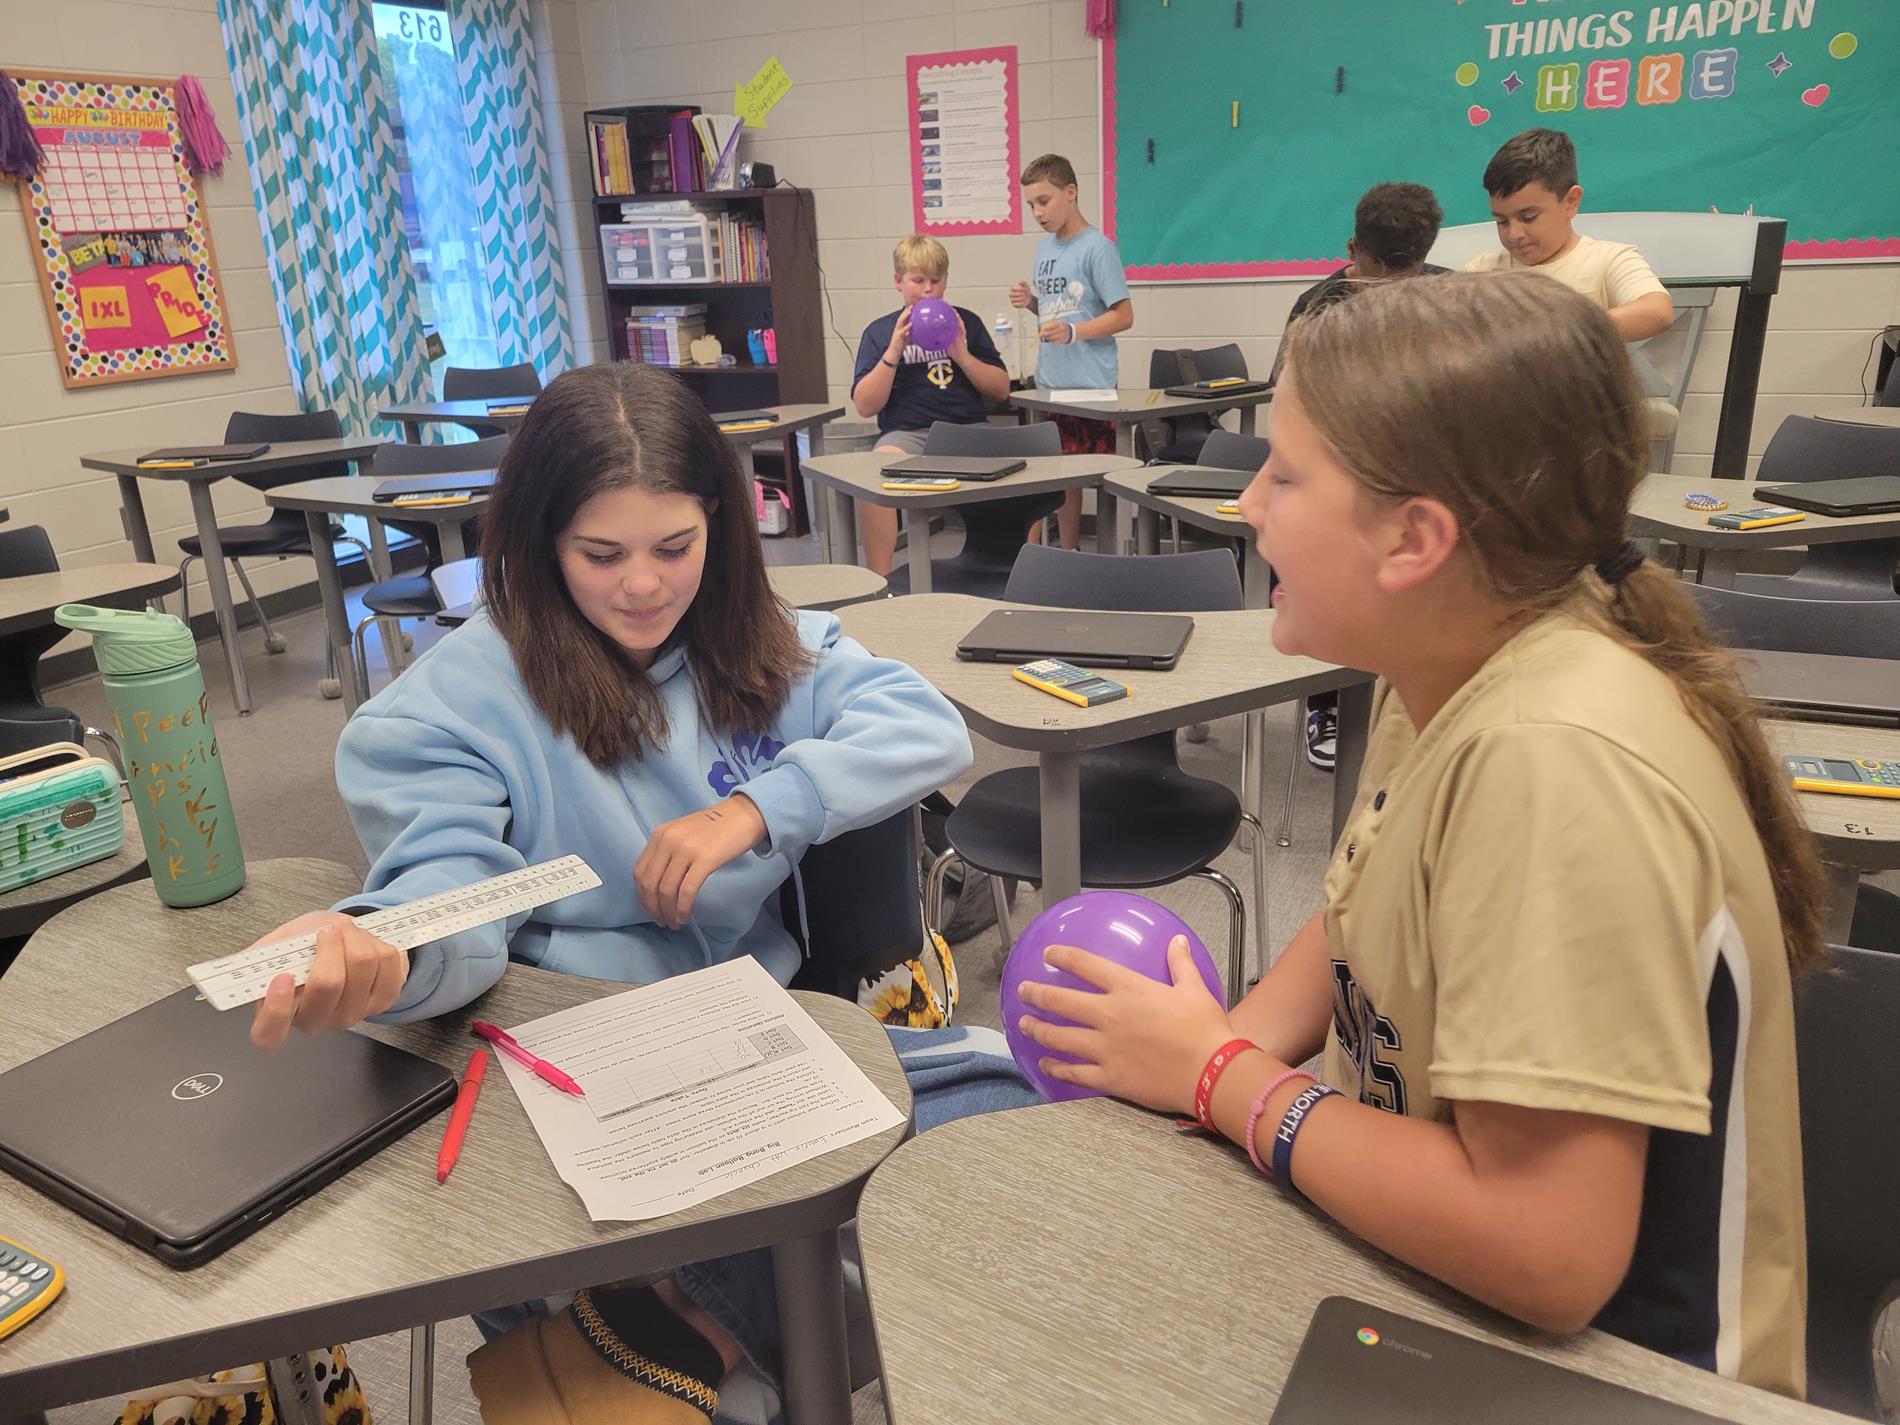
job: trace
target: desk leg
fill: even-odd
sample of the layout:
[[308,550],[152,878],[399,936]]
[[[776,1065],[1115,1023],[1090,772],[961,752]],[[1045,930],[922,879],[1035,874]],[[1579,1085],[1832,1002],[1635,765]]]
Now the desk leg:
[[[122,527],[133,548],[135,560],[146,563],[156,563],[147,517],[138,480],[135,476],[118,475],[117,479],[122,505],[121,517]],[[165,609],[165,601],[162,596],[148,600],[148,606]]]
[[1139,420],[1124,420],[1116,422],[1116,442],[1115,453],[1120,456],[1133,457],[1135,453],[1135,434],[1139,424]]
[[1702,564],[1699,582],[1710,587],[1731,590],[1735,588],[1740,558],[1739,552],[1731,549],[1707,549]]
[[1080,892],[1080,838],[1079,753],[1046,749],[1040,755],[1040,823],[1042,878],[1042,902],[1044,909]]
[[422,423],[418,420],[404,420],[400,422],[404,435],[405,442],[412,444],[418,444],[422,442]]
[[328,514],[320,511],[306,511],[305,517],[315,559],[322,605],[336,662],[346,713],[352,713],[366,696],[358,681],[344,595],[333,549],[327,536]]
[[1355,797],[1369,737],[1373,685],[1368,681],[1340,689],[1332,822],[1332,841],[1336,843],[1348,820]]
[[1251,405],[1241,408],[1238,412],[1238,427],[1241,434],[1252,436],[1256,433],[1258,407]]
[[467,557],[463,523],[459,521],[447,521],[437,527],[444,563],[457,562]]
[[1251,535],[1242,541],[1244,551],[1242,560],[1243,606],[1250,609],[1260,609],[1272,607],[1270,598],[1272,579],[1270,566],[1259,554],[1256,540]]
[[842,1270],[838,1231],[834,1228],[772,1247],[784,1363],[784,1407],[788,1425],[834,1425],[851,1420],[852,1405]]
[[408,1425],[431,1425],[433,1404],[435,1324],[429,1323],[411,1328]]
[[369,557],[373,574],[378,582],[390,579],[393,575],[393,565],[388,544],[387,531],[380,519],[372,517],[367,520],[370,546]]
[[1139,555],[1155,555],[1159,549],[1160,515],[1153,509],[1145,506],[1138,509],[1135,519],[1135,552]]
[[308,1357],[299,1354],[271,1360],[265,1364],[266,1379],[282,1425],[324,1425],[323,1385],[315,1381]]
[[903,525],[907,538],[907,562],[910,573],[910,593],[925,594],[932,592],[930,545],[930,509],[907,505],[901,512]]
[[1120,554],[1122,550],[1119,534],[1120,521],[1118,512],[1119,500],[1105,487],[1096,487],[1096,540],[1097,552],[1103,554]]
[[828,521],[832,555],[835,562],[853,566],[861,564],[855,502],[851,496],[834,487],[827,487],[825,494],[828,504]]
[[234,700],[240,715],[248,715],[252,709],[246,674],[242,662],[231,592],[208,481],[193,480],[188,482],[211,597],[224,649]]
[[1825,864],[1827,886],[1823,917],[1823,932],[1827,945],[1848,945],[1861,874],[1857,868]]

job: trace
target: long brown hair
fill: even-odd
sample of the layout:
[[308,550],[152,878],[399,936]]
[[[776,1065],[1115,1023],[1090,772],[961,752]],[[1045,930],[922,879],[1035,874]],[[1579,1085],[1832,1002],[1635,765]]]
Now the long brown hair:
[[593,764],[605,767],[664,743],[669,731],[660,695],[646,673],[578,612],[561,574],[555,541],[596,494],[633,486],[656,493],[691,495],[708,511],[705,576],[675,635],[686,640],[700,708],[714,726],[724,732],[762,732],[768,727],[811,657],[797,640],[793,615],[770,589],[746,479],[731,446],[682,380],[638,363],[582,367],[557,377],[535,400],[505,454],[482,522],[483,594],[532,698],[557,732],[569,734]]
[[1367,492],[1384,498],[1430,497],[1452,510],[1483,588],[1506,606],[1536,612],[1569,605],[1672,678],[1687,711],[1719,747],[1749,809],[1772,876],[1788,957],[1798,968],[1824,953],[1820,907],[1825,888],[1819,861],[1776,759],[1771,756],[1730,654],[1713,645],[1698,608],[1672,575],[1647,560],[1612,585],[1594,571],[1624,550],[1629,502],[1648,465],[1642,399],[1624,343],[1604,311],[1539,273],[1433,276],[1380,285],[1294,325],[1288,359],[1303,410]]

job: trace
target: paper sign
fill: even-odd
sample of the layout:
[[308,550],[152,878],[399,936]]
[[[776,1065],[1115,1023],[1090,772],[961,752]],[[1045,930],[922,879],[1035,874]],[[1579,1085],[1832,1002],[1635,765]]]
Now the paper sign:
[[88,331],[129,327],[133,322],[124,286],[94,286],[83,290],[83,322]]
[[199,301],[188,270],[181,267],[173,267],[145,279],[170,336],[175,338],[206,327],[207,317]]
[[775,55],[748,81],[735,88],[734,112],[744,119],[747,128],[763,128],[765,115],[789,92],[793,82]]

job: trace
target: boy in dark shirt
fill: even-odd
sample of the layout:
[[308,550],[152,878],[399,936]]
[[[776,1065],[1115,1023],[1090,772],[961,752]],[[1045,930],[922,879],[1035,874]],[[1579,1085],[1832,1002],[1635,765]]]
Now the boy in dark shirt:
[[[942,244],[929,236],[911,236],[899,241],[893,254],[894,284],[903,301],[902,309],[871,322],[861,338],[853,379],[852,400],[860,416],[877,418],[880,434],[876,451],[901,456],[922,454],[925,434],[935,421],[976,424],[986,420],[985,401],[1007,398],[1009,379],[1005,364],[980,320],[966,308],[954,307],[961,329],[949,348],[927,351],[910,340],[910,312],[917,300],[943,297],[950,259]],[[869,569],[886,576],[892,571],[897,531],[897,511],[859,501],[856,515]]]

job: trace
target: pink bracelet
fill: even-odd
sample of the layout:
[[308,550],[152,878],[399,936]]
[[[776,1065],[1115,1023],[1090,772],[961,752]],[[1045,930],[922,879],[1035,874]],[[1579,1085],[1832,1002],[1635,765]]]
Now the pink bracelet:
[[1317,1083],[1316,1076],[1307,1070],[1296,1068],[1289,1068],[1271,1080],[1252,1103],[1247,1121],[1245,1145],[1252,1163],[1261,1174],[1271,1176],[1270,1169],[1259,1156],[1254,1141],[1258,1123],[1266,1108],[1269,1098],[1283,1085],[1296,1078],[1303,1078]]

